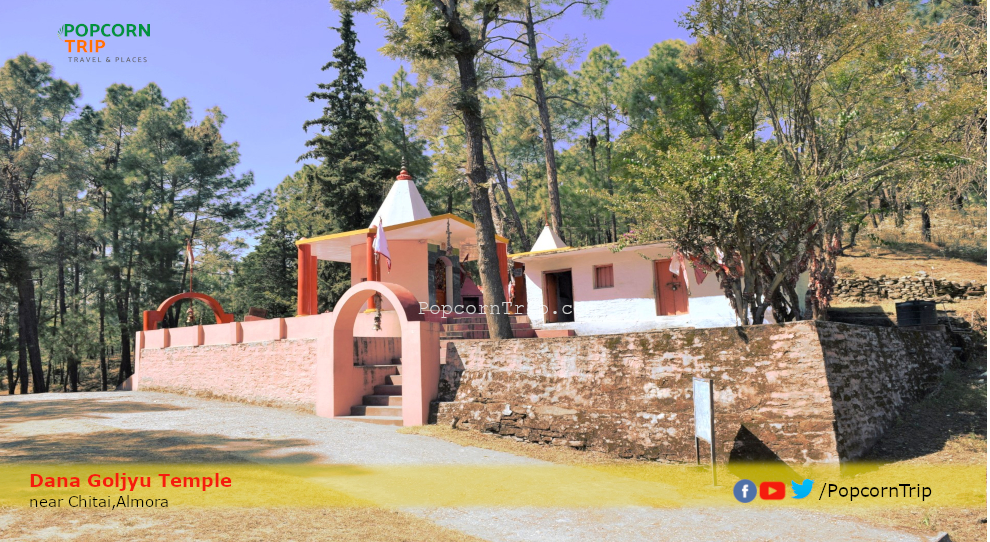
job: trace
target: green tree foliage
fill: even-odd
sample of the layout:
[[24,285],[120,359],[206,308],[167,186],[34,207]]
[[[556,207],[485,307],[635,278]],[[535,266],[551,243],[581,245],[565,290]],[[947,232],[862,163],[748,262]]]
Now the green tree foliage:
[[753,146],[751,134],[730,132],[720,140],[713,138],[691,138],[682,133],[668,136],[677,144],[644,156],[632,169],[637,195],[621,199],[623,210],[638,219],[638,229],[631,238],[672,240],[679,251],[703,268],[713,272],[731,303],[741,324],[762,323],[767,308],[773,306],[777,321],[786,321],[800,317],[800,300],[797,293],[797,280],[807,266],[807,248],[802,234],[814,221],[814,215],[801,186],[792,183],[784,163],[773,144],[763,143]]
[[424,86],[419,82],[411,82],[407,71],[401,66],[392,78],[391,85],[382,84],[374,95],[377,114],[382,131],[381,142],[383,154],[379,161],[385,164],[400,164],[405,162],[409,173],[418,181],[427,179],[432,172],[432,163],[426,152],[428,141],[420,135],[418,130],[419,124],[425,115],[418,102],[425,92]]
[[[318,229],[322,222],[320,215],[308,201],[307,179],[312,175],[312,166],[305,166],[301,170],[283,180],[275,190],[272,198],[266,205],[268,221],[256,247],[236,265],[230,292],[231,301],[230,310],[238,315],[246,314],[251,307],[266,309],[269,317],[289,317],[295,315],[298,271],[298,255],[295,241],[301,238],[314,236],[324,232]],[[326,289],[332,285],[320,285]]]
[[811,261],[814,315],[823,318],[832,293],[836,257],[842,252],[843,229],[850,217],[848,209],[892,170],[935,150],[934,130],[955,114],[940,79],[939,57],[923,45],[928,35],[910,21],[906,4],[897,2],[869,7],[857,1],[839,0],[828,2],[763,0],[755,2],[736,0],[698,0],[683,20],[706,49],[706,54],[729,66],[744,93],[759,106],[758,121],[766,124],[796,185],[807,188],[816,207],[816,226],[805,234],[816,256]]
[[[486,304],[496,308],[505,304],[505,296],[500,275],[495,238],[496,228],[493,216],[489,177],[484,156],[485,129],[480,92],[478,59],[489,38],[490,27],[496,20],[501,8],[498,2],[479,1],[471,2],[412,0],[406,3],[406,9],[402,24],[396,22],[382,9],[378,13],[386,29],[388,43],[383,50],[391,56],[419,60],[452,62],[456,64],[459,84],[454,106],[460,116],[464,131],[466,156],[464,169],[469,182],[472,211],[477,230],[479,256],[478,265]],[[490,333],[493,338],[512,338],[512,333],[508,315],[493,310],[486,313]]]
[[[0,195],[12,241],[2,278],[17,295],[17,318],[8,318],[8,306],[0,307],[0,337],[16,337],[20,391],[41,391],[54,382],[68,389],[78,389],[80,366],[96,356],[103,388],[112,386],[108,358],[119,358],[118,384],[131,375],[131,337],[140,326],[141,310],[154,307],[166,297],[186,289],[188,271],[182,254],[187,238],[194,238],[201,254],[197,271],[197,288],[222,296],[236,252],[244,245],[233,234],[250,226],[246,210],[254,204],[243,192],[253,182],[250,174],[238,176],[231,172],[240,159],[236,144],[223,141],[221,130],[225,116],[213,108],[197,123],[185,98],[170,102],[154,84],[136,92],[123,84],[108,87],[103,108],[78,107],[79,88],[53,77],[50,66],[25,55],[7,61],[0,73],[3,180]],[[165,325],[181,325],[176,308]],[[14,371],[6,371],[9,384]]]
[[[321,234],[367,228],[389,188],[387,180],[398,172],[398,164],[386,165],[383,159],[383,142],[388,141],[375,115],[375,103],[371,94],[361,84],[366,68],[365,60],[356,53],[357,36],[354,30],[354,13],[350,5],[341,4],[339,31],[342,42],[332,53],[333,59],[322,67],[323,71],[334,69],[338,73],[332,82],[318,84],[320,90],[308,95],[309,101],[324,100],[323,116],[304,123],[304,129],[317,125],[321,131],[305,144],[311,148],[300,159],[317,159],[318,167],[304,169],[312,200],[317,204],[323,226]],[[350,284],[349,268],[346,264],[326,263],[320,266],[319,302],[322,310],[330,310]],[[396,140],[391,144],[408,145],[408,140]]]
[[318,84],[320,90],[308,95],[309,101],[326,100],[321,118],[304,122],[304,128],[317,125],[321,131],[305,144],[311,149],[301,158],[319,160],[319,167],[308,170],[311,176],[308,180],[323,213],[327,232],[347,231],[367,227],[384,198],[388,171],[382,163],[382,153],[379,124],[375,114],[372,96],[362,85],[361,81],[366,70],[365,60],[356,53],[357,36],[354,30],[353,12],[349,9],[342,9],[339,31],[342,43],[333,50],[333,60],[322,67],[324,71],[332,69],[338,72],[333,82]]

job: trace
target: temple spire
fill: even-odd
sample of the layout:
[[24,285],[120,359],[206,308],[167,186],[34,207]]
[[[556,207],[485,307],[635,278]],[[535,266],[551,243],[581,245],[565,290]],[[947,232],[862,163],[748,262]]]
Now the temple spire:
[[400,172],[373,219],[369,227],[377,226],[380,218],[386,226],[390,226],[432,217],[412,178],[409,173],[404,158]]

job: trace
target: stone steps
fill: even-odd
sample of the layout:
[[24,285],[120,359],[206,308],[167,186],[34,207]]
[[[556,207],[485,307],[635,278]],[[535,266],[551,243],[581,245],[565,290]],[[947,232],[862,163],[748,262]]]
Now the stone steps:
[[359,365],[366,370],[386,370],[391,369],[394,374],[401,375],[401,365],[393,364],[389,365]]
[[[487,324],[487,316],[481,315],[479,316],[452,316],[447,318],[446,324]],[[509,315],[510,323],[531,324],[531,321],[529,317],[525,315]]]
[[376,416],[380,417],[389,416],[401,419],[402,413],[402,406],[381,406],[359,405],[351,406],[351,416]]
[[402,406],[402,397],[395,395],[365,395],[363,398],[363,404],[369,406]]
[[[444,329],[447,331],[466,331],[487,330],[488,328],[487,323],[458,323],[454,324],[444,324]],[[527,323],[514,322],[510,324],[513,330],[520,329],[531,329],[531,324]]]
[[401,417],[387,416],[376,416],[360,415],[358,416],[344,416],[336,417],[335,419],[375,424],[379,425],[402,426],[403,422]]
[[[454,340],[467,340],[490,339],[486,316],[471,316],[469,317],[449,317],[444,325],[440,337],[441,341]],[[538,336],[533,328],[529,317],[524,315],[509,315],[513,338],[532,338]]]
[[337,417],[349,421],[356,421],[384,425],[403,426],[402,411],[402,390],[401,359],[394,359],[392,364],[386,365],[371,365],[363,366],[366,370],[366,377],[370,371],[373,381],[383,381],[376,378],[384,371],[384,383],[375,385],[373,394],[363,396],[361,405],[352,405],[350,416]]
[[375,385],[373,389],[374,389],[374,395],[396,395],[401,396],[402,390],[400,385],[381,384],[383,385]]

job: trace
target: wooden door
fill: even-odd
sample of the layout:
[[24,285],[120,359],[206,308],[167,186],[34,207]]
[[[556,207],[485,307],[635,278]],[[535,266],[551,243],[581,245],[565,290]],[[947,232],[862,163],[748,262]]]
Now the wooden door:
[[515,261],[513,269],[514,295],[512,301],[513,305],[513,310],[516,310],[518,314],[527,314],[527,295],[526,286],[525,265]]
[[436,303],[437,306],[443,306],[447,304],[447,290],[446,263],[442,260],[437,260],[434,269],[434,283]]
[[[670,259],[655,261],[655,284],[657,315],[680,315],[688,313],[688,297],[685,282],[682,276],[675,276],[669,269],[671,263]],[[687,269],[681,269],[682,274],[686,273]]]
[[558,321],[558,313],[559,309],[558,304],[557,277],[552,273],[544,273],[544,280],[545,284],[544,293],[546,310],[545,317],[545,321],[549,323],[554,323]]

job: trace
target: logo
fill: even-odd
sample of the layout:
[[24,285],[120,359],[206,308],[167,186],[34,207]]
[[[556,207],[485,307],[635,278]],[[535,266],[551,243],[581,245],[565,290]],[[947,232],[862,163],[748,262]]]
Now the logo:
[[784,499],[786,491],[785,485],[783,482],[775,481],[770,481],[766,482],[762,482],[759,487],[759,494],[761,499],[766,500],[780,500]]
[[745,479],[741,479],[734,486],[733,491],[735,498],[742,503],[748,503],[755,499],[757,492],[756,486],[752,481]]
[[[150,24],[95,23],[71,24],[62,24],[58,29],[58,34],[64,38],[69,53],[96,53],[108,45],[106,40],[97,38],[150,37]],[[89,39],[77,39],[79,38],[91,38]]]
[[791,484],[794,495],[792,498],[797,499],[802,499],[808,496],[812,490],[814,482],[814,480],[806,479],[800,484],[799,484],[792,480]]

